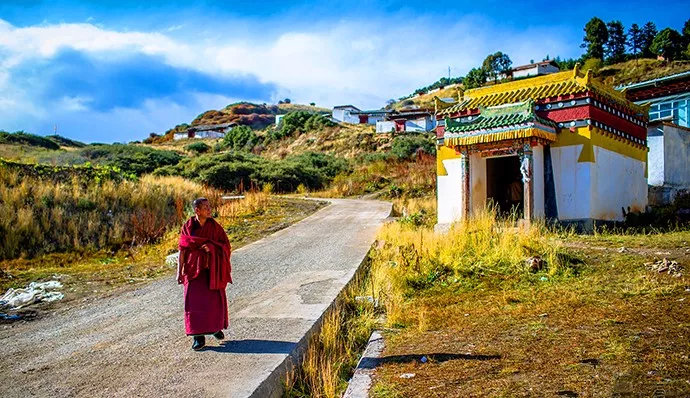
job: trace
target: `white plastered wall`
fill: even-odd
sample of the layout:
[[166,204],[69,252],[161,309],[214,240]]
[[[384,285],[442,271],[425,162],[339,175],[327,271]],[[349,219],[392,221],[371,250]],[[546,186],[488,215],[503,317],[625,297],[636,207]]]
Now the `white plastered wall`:
[[551,147],[551,155],[557,208],[559,220],[578,220],[591,218],[590,202],[591,192],[591,170],[593,163],[589,162],[578,163],[578,158],[582,149],[582,145],[569,145],[571,146]]
[[620,221],[624,219],[622,208],[638,211],[644,211],[647,204],[648,193],[647,182],[645,176],[645,162],[599,147],[593,146],[595,161],[592,167],[591,182],[592,191],[591,196],[591,211],[590,218],[597,220],[611,220]]
[[439,224],[448,224],[461,219],[462,215],[462,158],[451,159],[443,160],[443,165],[447,172],[445,176],[437,175],[437,194],[438,198],[437,203],[437,219]]

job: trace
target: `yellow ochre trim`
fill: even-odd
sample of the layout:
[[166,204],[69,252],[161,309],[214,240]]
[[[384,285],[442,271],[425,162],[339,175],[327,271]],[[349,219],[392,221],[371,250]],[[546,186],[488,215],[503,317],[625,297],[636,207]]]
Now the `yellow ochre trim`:
[[557,147],[576,145],[584,145],[578,159],[578,162],[595,162],[594,153],[592,146],[597,146],[640,161],[647,163],[647,148],[637,145],[633,145],[629,141],[622,139],[616,139],[598,128],[578,127],[574,133],[566,129],[562,129],[558,135],[558,139],[550,145]]
[[547,132],[536,128],[525,128],[523,129],[519,129],[497,132],[493,133],[479,134],[469,136],[453,137],[448,137],[444,138],[444,145],[449,147],[470,145],[484,143],[523,138],[536,137],[554,141],[558,138],[556,134]]
[[452,159],[460,158],[462,156],[457,153],[454,149],[446,146],[438,146],[436,155],[437,159],[437,176],[446,176],[447,172],[443,164],[443,160]]

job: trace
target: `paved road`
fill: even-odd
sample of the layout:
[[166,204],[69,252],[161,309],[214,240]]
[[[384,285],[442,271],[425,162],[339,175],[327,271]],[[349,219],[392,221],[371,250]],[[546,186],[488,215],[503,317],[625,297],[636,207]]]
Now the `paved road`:
[[219,344],[208,337],[209,347],[201,352],[192,352],[190,339],[183,334],[182,288],[169,277],[118,296],[106,298],[85,308],[74,308],[43,319],[0,330],[0,397],[52,396],[102,396],[106,397],[165,396],[228,397],[267,396],[275,383],[262,381],[275,379],[282,364],[352,276],[368,251],[377,230],[390,211],[390,203],[365,200],[333,200],[331,204],[301,222],[236,251],[232,256],[234,285],[227,287],[230,306],[230,325],[225,343]]

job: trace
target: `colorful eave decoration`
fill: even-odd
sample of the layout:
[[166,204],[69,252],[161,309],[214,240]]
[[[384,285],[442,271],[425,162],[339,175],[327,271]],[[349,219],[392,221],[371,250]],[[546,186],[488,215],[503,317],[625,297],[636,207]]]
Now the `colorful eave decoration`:
[[[446,119],[446,125],[438,130],[439,143],[454,145],[446,142],[450,137],[452,142],[466,142],[488,140],[491,136],[465,139],[458,141],[458,124],[480,116],[490,109],[500,106],[512,107],[518,104],[530,103],[534,114],[534,127],[523,127],[537,130],[510,133],[506,131],[499,131],[502,127],[494,127],[496,138],[534,134],[538,138],[553,125],[558,130],[584,126],[595,127],[617,138],[626,140],[632,145],[641,147],[646,146],[646,126],[648,119],[648,106],[642,106],[632,103],[621,93],[594,79],[589,71],[583,75],[576,66],[573,70],[469,90],[463,93],[463,98],[454,104],[436,102],[437,119]],[[474,135],[482,135],[475,131]]]
[[444,137],[444,145],[451,147],[460,146],[465,146],[520,139],[537,138],[552,142],[557,138],[556,126],[553,122],[536,115],[533,101],[529,100],[522,102],[486,108],[481,108],[479,116],[469,116],[462,118],[445,120],[446,127]]

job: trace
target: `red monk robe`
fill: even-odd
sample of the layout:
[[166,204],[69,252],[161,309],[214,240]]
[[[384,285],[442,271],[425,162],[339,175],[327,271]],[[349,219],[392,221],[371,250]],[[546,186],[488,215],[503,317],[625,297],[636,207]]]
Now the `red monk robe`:
[[[231,245],[223,228],[212,218],[208,218],[202,227],[196,217],[192,217],[182,227],[179,244],[180,253],[181,281],[184,285],[184,297],[185,327],[187,335],[195,335],[212,334],[228,327],[228,306],[225,288],[228,282],[232,284],[230,259],[231,251]],[[206,245],[210,251],[206,252],[201,246]]]

